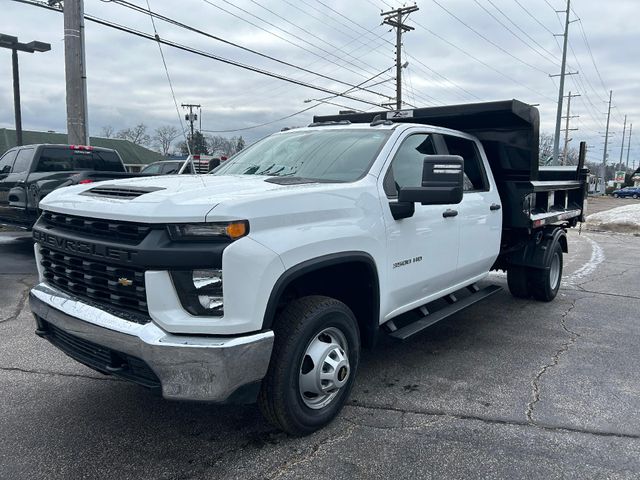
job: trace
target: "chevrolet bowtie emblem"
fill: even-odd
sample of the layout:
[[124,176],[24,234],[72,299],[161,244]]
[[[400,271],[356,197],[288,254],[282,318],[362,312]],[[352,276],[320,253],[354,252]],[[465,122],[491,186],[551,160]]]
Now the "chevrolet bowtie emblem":
[[133,281],[127,278],[121,277],[122,278],[118,278],[118,284],[125,287],[131,286],[133,283]]

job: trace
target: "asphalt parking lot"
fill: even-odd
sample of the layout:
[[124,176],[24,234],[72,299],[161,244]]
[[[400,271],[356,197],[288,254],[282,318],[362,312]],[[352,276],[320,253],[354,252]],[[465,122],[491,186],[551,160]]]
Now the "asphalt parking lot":
[[[256,478],[640,478],[640,237],[629,235],[571,231],[562,288],[557,300],[549,304],[514,299],[505,291],[437,325],[404,345],[384,339],[376,349],[365,353],[351,401],[333,425],[304,439],[290,438],[265,424],[255,406],[215,406],[164,401],[142,388],[97,373],[79,365],[33,334],[34,326],[26,301],[28,289],[36,281],[31,242],[19,234],[0,231],[0,479],[117,478],[127,479]],[[506,286],[504,275],[492,274],[489,280]]]

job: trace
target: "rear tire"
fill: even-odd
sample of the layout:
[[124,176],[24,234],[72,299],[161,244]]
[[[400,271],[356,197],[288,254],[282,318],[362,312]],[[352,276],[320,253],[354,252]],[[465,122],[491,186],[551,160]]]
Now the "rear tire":
[[639,195],[637,194],[633,194],[632,198],[634,199],[638,199],[639,197]]
[[531,292],[530,292],[528,276],[529,275],[528,268],[520,266],[510,266],[507,271],[507,281],[510,293],[517,298],[527,298],[531,297]]
[[540,269],[531,269],[530,274],[530,280],[531,292],[534,298],[541,301],[550,302],[556,297],[561,283],[563,267],[562,257],[563,257],[561,245],[557,242],[552,246],[552,251],[545,265]]
[[325,296],[309,296],[295,300],[285,307],[274,323],[275,342],[267,374],[263,380],[258,399],[258,405],[264,417],[273,425],[294,436],[307,435],[327,425],[339,414],[351,391],[359,363],[360,345],[358,323],[350,309],[340,301]]

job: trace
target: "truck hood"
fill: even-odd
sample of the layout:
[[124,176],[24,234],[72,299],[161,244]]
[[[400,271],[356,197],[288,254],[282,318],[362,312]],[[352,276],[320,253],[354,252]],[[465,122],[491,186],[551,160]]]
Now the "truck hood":
[[[153,223],[176,222],[201,222],[206,220],[207,213],[222,202],[252,200],[265,196],[301,189],[319,189],[326,188],[327,184],[310,183],[287,185],[281,185],[267,181],[275,177],[240,175],[219,176],[215,175],[172,175],[99,182],[69,187],[57,190],[46,196],[40,203],[40,208],[61,213],[98,218]],[[124,197],[116,196],[124,193],[132,196]],[[110,189],[114,195],[108,195]]]

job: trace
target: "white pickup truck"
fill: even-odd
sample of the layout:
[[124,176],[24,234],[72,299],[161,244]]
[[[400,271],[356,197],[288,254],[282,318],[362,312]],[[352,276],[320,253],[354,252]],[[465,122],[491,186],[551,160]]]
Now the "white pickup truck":
[[500,290],[498,286],[476,287],[492,269],[507,270],[509,288],[515,296],[550,301],[556,296],[562,276],[562,254],[567,251],[566,229],[582,219],[587,171],[582,166],[538,168],[538,112],[534,107],[513,101],[318,118],[308,127],[276,133],[247,148],[208,175],[161,176],[79,185],[54,191],[41,202],[42,216],[34,227],[35,251],[41,282],[31,290],[30,303],[37,322],[36,333],[78,361],[99,371],[160,390],[166,399],[245,403],[257,400],[267,420],[293,435],[305,435],[331,422],[347,400],[357,372],[361,348],[371,348],[382,333],[402,340]]

